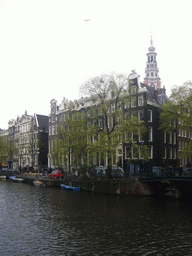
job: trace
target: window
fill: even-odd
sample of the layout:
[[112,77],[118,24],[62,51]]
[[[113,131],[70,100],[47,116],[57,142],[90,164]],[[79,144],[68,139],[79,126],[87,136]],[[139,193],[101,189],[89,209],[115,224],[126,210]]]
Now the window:
[[182,148],[181,141],[179,141],[178,146],[178,150],[181,151],[181,146]]
[[139,142],[144,142],[144,134],[140,132],[139,135]]
[[166,143],[166,132],[164,132],[163,137],[163,143]]
[[169,137],[169,144],[172,144],[172,132],[170,132]]
[[112,157],[112,161],[113,165],[116,165],[116,161],[117,163],[116,158],[116,154],[114,153]]
[[172,159],[172,149],[173,148],[169,147],[168,152],[168,158],[171,159]]
[[136,94],[137,89],[136,86],[132,86],[131,89],[131,93],[132,95]]
[[113,113],[115,110],[115,103],[113,103],[111,107]]
[[133,141],[136,142],[138,141],[138,134],[137,133],[133,133],[132,136]]
[[176,148],[173,148],[173,159],[176,159]]
[[167,155],[167,153],[166,150],[167,152],[166,148],[167,147],[163,147],[163,159],[166,159]]
[[155,73],[151,72],[151,76],[155,75],[153,74]]
[[173,144],[176,144],[176,132],[173,132]]
[[144,152],[142,147],[140,145],[139,150],[139,157],[140,159],[144,159]]
[[152,122],[152,110],[148,110],[148,122]]
[[56,134],[55,133],[55,126],[53,124],[52,129],[52,135]]
[[103,120],[101,119],[98,120],[98,125],[100,129],[103,129]]
[[143,106],[144,104],[144,99],[143,95],[142,95],[138,97],[138,106]]
[[151,141],[149,142],[153,141],[153,132],[152,127],[148,127],[148,133],[149,137],[148,135],[148,141]]
[[120,110],[121,108],[122,110],[122,102],[119,102],[118,106]]
[[125,155],[126,159],[130,159],[131,155],[131,151],[130,146],[126,146],[125,149]]
[[149,73],[147,73],[147,77],[149,77]]
[[139,110],[138,113],[140,123],[141,122],[145,121],[144,120],[144,110]]
[[132,97],[131,102],[131,107],[136,107],[136,103],[137,103],[136,97]]
[[110,117],[108,115],[107,120],[107,125],[109,129],[110,127]]
[[139,157],[139,148],[137,146],[133,146],[132,149],[132,158],[134,159],[138,159]]
[[149,148],[149,159],[153,159],[153,146],[148,146]]
[[129,100],[126,100],[124,103],[124,109],[128,109],[130,107]]

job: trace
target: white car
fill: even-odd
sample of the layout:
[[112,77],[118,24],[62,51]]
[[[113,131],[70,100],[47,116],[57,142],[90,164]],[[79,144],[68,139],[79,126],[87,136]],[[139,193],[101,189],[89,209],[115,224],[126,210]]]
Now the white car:
[[[112,174],[111,172],[112,177],[124,177],[124,171],[121,167],[117,166],[119,167],[112,166]],[[96,167],[95,170],[95,174],[99,175],[100,176],[106,176],[107,174],[107,166],[99,166],[101,167]]]

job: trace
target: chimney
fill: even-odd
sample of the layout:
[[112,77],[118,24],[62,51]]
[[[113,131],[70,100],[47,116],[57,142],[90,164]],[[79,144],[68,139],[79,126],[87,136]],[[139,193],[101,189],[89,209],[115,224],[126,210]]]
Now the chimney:
[[166,94],[166,90],[164,85],[162,89],[162,90],[164,94]]
[[156,103],[159,104],[158,97],[158,90],[156,88],[154,91],[154,98]]

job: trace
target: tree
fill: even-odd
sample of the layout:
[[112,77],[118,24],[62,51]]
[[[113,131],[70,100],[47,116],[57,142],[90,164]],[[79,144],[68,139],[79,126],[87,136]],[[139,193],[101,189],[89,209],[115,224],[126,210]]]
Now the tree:
[[[191,133],[192,123],[192,82],[188,81],[181,86],[177,86],[173,87],[171,91],[171,95],[169,101],[163,107],[162,111],[160,115],[160,128],[169,133],[172,131],[176,130],[175,123],[177,123],[177,127],[179,131],[182,131]],[[186,145],[187,146],[183,147],[178,156],[181,158],[183,157],[192,158],[192,144],[190,140]]]
[[52,157],[54,160],[56,165],[61,168],[65,165],[69,165],[68,166],[69,173],[71,170],[71,164],[77,168],[81,167],[82,165],[86,165],[87,161],[88,139],[87,139],[91,133],[92,127],[88,125],[87,118],[87,114],[84,110],[78,111],[78,102],[71,102],[68,111],[64,114],[63,121],[57,128],[57,134],[53,144],[52,153]]
[[120,74],[112,74],[108,75],[104,75],[91,79],[81,86],[80,90],[81,94],[86,95],[92,103],[92,113],[96,113],[92,117],[92,123],[94,123],[96,127],[94,136],[98,137],[90,147],[90,151],[93,154],[99,153],[103,157],[107,157],[108,167],[108,175],[111,176],[112,164],[112,160],[115,153],[119,144],[125,142],[125,134],[127,132],[126,141],[131,143],[134,151],[138,151],[139,147],[137,143],[133,143],[133,135],[139,136],[139,134],[145,131],[143,125],[139,122],[138,117],[134,117],[134,112],[129,108],[129,112],[124,113],[124,105],[129,103],[129,106],[132,98],[129,88],[128,80],[127,76]]
[[5,142],[5,138],[1,137],[0,138],[0,164],[5,163],[6,163],[7,159],[8,151],[8,145],[6,141]]
[[9,135],[8,137],[7,152],[8,160],[9,164],[9,168],[12,169],[13,167],[13,160],[14,156],[18,154],[18,150],[16,146],[16,143],[12,135]]

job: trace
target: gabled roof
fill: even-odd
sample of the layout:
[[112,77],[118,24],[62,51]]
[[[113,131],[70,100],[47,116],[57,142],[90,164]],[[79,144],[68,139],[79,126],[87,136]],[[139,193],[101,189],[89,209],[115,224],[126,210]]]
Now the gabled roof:
[[[155,103],[162,105],[166,103],[168,101],[168,97],[165,92],[165,88],[157,88],[154,86],[149,86],[145,84],[141,83],[141,88],[146,88],[147,92],[147,100],[152,102]],[[155,93],[157,93],[157,97],[155,97]]]

